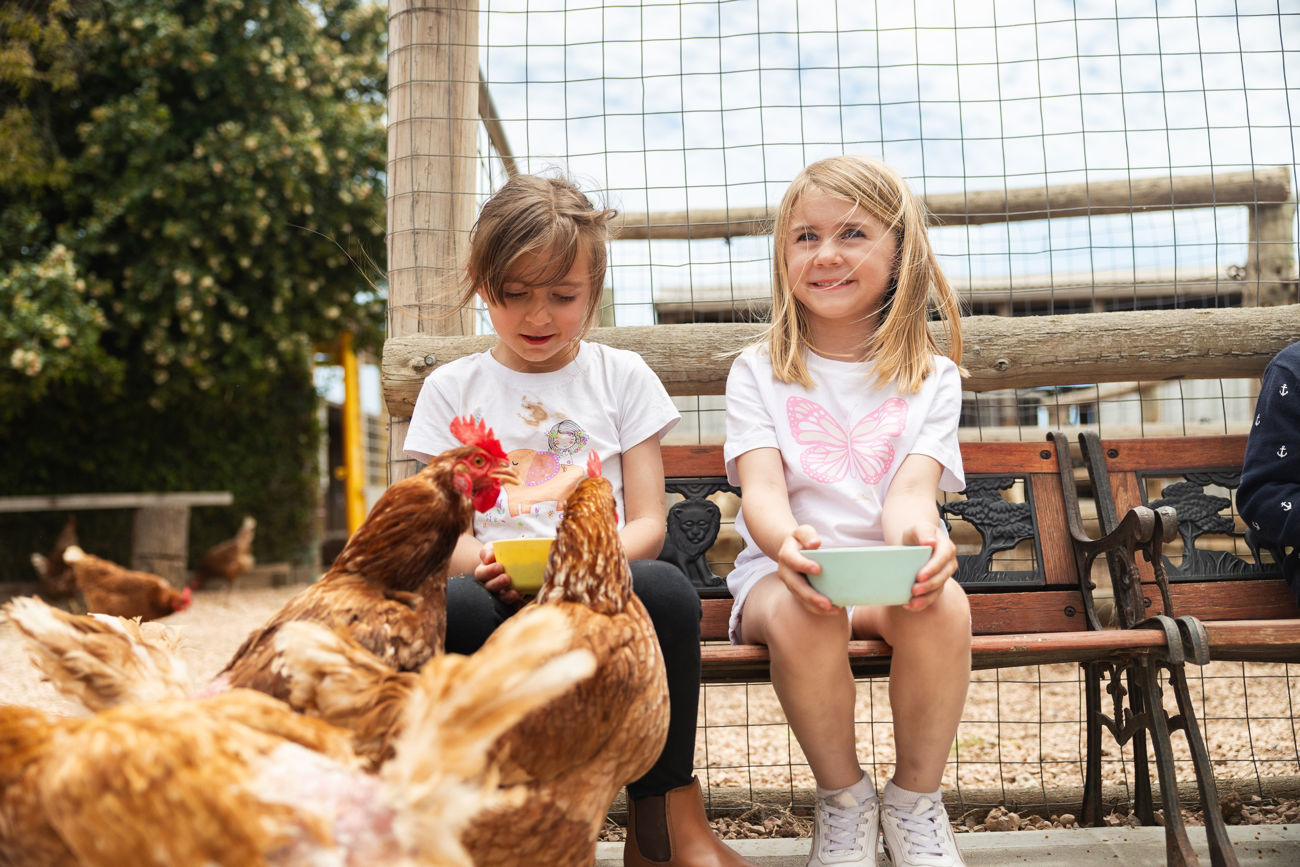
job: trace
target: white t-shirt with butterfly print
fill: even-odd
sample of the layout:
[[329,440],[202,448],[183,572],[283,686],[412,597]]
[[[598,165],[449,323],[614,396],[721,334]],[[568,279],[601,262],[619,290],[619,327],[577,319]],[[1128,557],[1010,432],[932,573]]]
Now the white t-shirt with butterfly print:
[[[961,382],[957,365],[945,356],[935,356],[934,369],[915,394],[901,394],[896,387],[870,381],[871,362],[839,362],[808,353],[807,364],[814,387],[778,382],[773,376],[768,347],[759,344],[746,349],[731,366],[726,389],[726,439],[724,454],[729,482],[739,484],[735,459],[752,449],[774,447],[782,453],[790,505],[797,520],[817,528],[823,547],[884,545],[880,513],[891,481],[906,455],[928,454],[942,466],[940,488],[959,492],[965,485],[957,434],[961,405]],[[745,526],[743,501],[735,527],[746,544],[727,580],[734,602],[732,616],[733,639],[747,592],[756,580],[777,570],[776,564],[755,545]]]

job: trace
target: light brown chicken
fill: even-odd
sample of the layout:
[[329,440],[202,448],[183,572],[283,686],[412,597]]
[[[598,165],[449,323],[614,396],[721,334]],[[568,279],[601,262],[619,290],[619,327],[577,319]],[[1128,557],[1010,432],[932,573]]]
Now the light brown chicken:
[[78,546],[72,545],[64,553],[64,558],[71,566],[75,574],[77,587],[89,612],[145,620],[157,619],[187,608],[191,604],[192,592],[188,587],[177,590],[165,579],[155,574],[127,569],[113,562],[86,553]]
[[318,622],[345,632],[395,670],[414,671],[436,653],[441,653],[445,639],[447,563],[461,534],[470,527],[474,508],[484,512],[496,504],[502,482],[517,481],[506,455],[492,433],[482,422],[462,417],[452,422],[452,432],[464,445],[435,456],[418,474],[390,485],[322,578],[287,602],[265,625],[249,636],[211,686],[214,690],[233,685],[252,688],[285,699],[289,691],[273,663],[276,652],[274,637],[281,624],[294,621]]
[[[630,568],[617,531],[614,500],[608,481],[589,477],[569,496],[539,596],[502,624],[476,654],[513,654],[522,659],[525,636],[537,628],[538,620],[560,617],[571,637],[569,647],[591,649],[598,663],[593,675],[531,714],[504,734],[492,752],[502,769],[502,785],[523,785],[529,797],[517,806],[487,810],[476,816],[463,838],[478,867],[530,864],[593,864],[597,838],[610,803],[623,785],[640,777],[655,763],[666,737],[669,711],[666,676],[657,637],[643,604],[632,594]],[[354,731],[356,748],[374,760],[387,757],[390,741],[400,733],[401,709],[416,681],[413,675],[391,671],[346,638],[315,629],[310,635],[292,635],[294,649],[285,651],[279,663],[291,671],[292,702],[309,713]],[[595,461],[588,473],[600,472]]]
[[487,810],[476,817],[462,838],[478,867],[503,867],[525,863],[578,865],[594,863],[597,837],[609,807],[621,787],[643,775],[657,761],[668,731],[669,703],[665,668],[655,631],[642,602],[632,593],[630,567],[617,530],[616,507],[609,482],[600,476],[594,454],[586,477],[568,498],[538,597],[498,627],[478,653],[495,653],[516,645],[531,619],[553,609],[562,613],[573,637],[571,647],[588,649],[596,655],[597,669],[592,676],[523,719],[499,740],[492,757],[501,765],[502,785],[523,784],[531,795],[518,807]]
[[199,560],[190,583],[195,590],[201,589],[210,582],[222,581],[229,590],[234,588],[239,577],[254,566],[255,562],[252,547],[257,521],[251,516],[245,516],[234,537],[211,547]]
[[77,700],[92,713],[126,703],[188,697],[195,689],[182,649],[179,630],[160,622],[148,622],[105,615],[74,615],[49,605],[34,597],[18,597],[3,605],[3,611],[22,636],[31,661],[63,695]]
[[0,706],[0,863],[53,865],[304,864],[375,865],[470,865],[456,834],[477,811],[519,803],[525,792],[501,788],[488,756],[490,743],[523,715],[592,673],[593,657],[581,651],[555,656],[569,640],[558,618],[536,628],[520,652],[438,657],[426,666],[408,702],[403,736],[396,745],[397,757],[376,775],[361,771],[345,731],[293,712],[283,703],[255,691],[236,689],[211,698],[122,706],[85,718],[55,718],[30,708]]
[[56,539],[48,557],[39,553],[31,553],[31,562],[37,574],[40,595],[48,601],[74,598],[76,594],[76,581],[74,572],[64,558],[64,554],[69,547],[78,544],[75,514],[69,514],[62,529]]

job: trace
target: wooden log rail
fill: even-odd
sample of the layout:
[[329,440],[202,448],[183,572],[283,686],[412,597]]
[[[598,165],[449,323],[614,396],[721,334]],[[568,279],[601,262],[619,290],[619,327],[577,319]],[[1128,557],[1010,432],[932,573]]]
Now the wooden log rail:
[[[975,190],[922,196],[932,225],[972,225],[1042,219],[1228,206],[1276,206],[1291,202],[1290,170],[1284,166],[1204,175],[1138,177],[1111,181],[1001,190]],[[704,239],[769,234],[775,211],[763,205],[759,207],[624,214],[612,226],[615,240],[654,239]]]
[[[1300,303],[1277,307],[1122,312],[1025,317],[968,317],[963,319],[963,363],[970,373],[963,386],[967,391],[982,392],[1012,388],[1117,382],[1256,377],[1276,353],[1300,337]],[[639,351],[672,395],[722,395],[731,354],[760,338],[764,325],[727,323],[598,328],[589,337],[591,341]],[[382,389],[389,414],[396,419],[409,419],[424,377],[439,366],[463,356],[488,349],[495,341],[494,336],[450,337],[411,335],[387,339],[381,359]],[[936,337],[942,340],[942,330],[935,326]]]

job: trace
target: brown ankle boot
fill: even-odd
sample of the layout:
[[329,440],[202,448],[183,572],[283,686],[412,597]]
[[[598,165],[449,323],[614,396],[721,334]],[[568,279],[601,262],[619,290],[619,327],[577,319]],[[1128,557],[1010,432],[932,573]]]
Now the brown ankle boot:
[[704,810],[700,784],[697,777],[689,784],[669,791],[663,795],[628,801],[629,817],[623,864],[627,867],[653,867],[657,865],[671,865],[675,867],[757,867],[752,862],[742,858],[713,834]]

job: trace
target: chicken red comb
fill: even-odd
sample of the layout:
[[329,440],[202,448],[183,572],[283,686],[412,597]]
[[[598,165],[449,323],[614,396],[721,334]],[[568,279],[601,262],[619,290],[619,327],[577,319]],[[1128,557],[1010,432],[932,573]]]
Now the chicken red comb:
[[450,424],[450,430],[453,436],[462,443],[468,445],[477,445],[493,456],[502,459],[507,459],[507,455],[492,430],[485,425],[481,419],[476,419],[469,415],[453,418]]
[[587,464],[587,473],[589,477],[595,478],[601,476],[601,462],[597,452],[593,450],[589,454],[589,458]]

